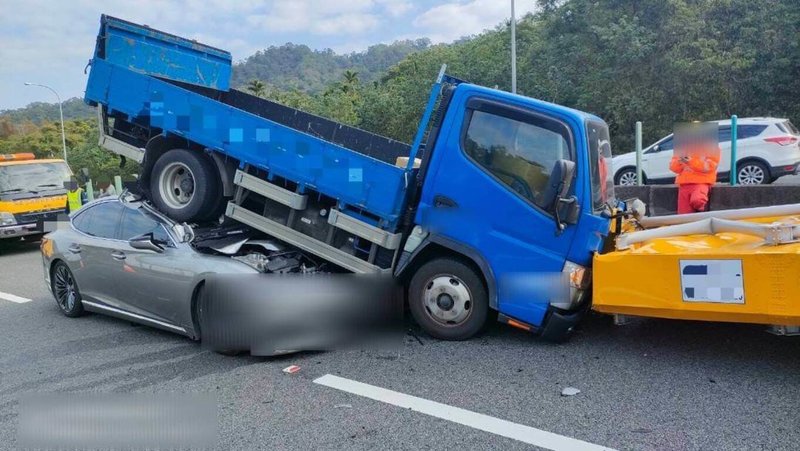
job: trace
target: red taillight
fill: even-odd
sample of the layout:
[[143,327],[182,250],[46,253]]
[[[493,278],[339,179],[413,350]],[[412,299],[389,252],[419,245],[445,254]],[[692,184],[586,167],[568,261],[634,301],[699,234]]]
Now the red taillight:
[[765,138],[765,141],[778,144],[782,146],[787,146],[798,142],[798,138],[794,136],[777,136],[775,137]]

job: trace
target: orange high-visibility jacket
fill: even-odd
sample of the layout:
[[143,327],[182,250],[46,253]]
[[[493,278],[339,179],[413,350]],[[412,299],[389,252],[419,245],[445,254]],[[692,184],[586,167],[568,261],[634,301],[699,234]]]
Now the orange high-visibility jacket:
[[677,174],[675,183],[679,185],[686,184],[713,184],[716,182],[717,168],[720,158],[720,150],[717,146],[716,151],[706,152],[696,152],[689,156],[688,162],[681,161],[678,155],[673,156],[670,163],[670,170]]

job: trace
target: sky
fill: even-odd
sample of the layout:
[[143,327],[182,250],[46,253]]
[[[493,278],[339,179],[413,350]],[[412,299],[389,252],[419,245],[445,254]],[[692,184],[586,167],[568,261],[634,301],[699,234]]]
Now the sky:
[[[261,49],[290,42],[307,45],[315,49],[330,48],[339,53],[365,50],[369,45],[428,36],[434,43],[448,42],[492,28],[510,17],[510,0],[154,0],[0,0],[0,110],[22,107],[34,101],[56,102],[55,95],[40,87],[24,86],[24,81],[49,85],[64,99],[83,96],[86,80],[84,69],[93,52],[100,17],[103,13],[152,27],[230,51],[235,62],[241,60]],[[534,9],[534,0],[516,0],[517,17]]]

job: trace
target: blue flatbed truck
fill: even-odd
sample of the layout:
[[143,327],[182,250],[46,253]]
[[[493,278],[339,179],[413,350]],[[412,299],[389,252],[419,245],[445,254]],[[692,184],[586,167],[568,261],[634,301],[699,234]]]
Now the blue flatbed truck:
[[97,108],[103,148],[141,163],[139,185],[151,202],[174,220],[192,222],[211,221],[222,214],[345,270],[358,273],[390,273],[405,285],[410,312],[424,330],[437,338],[457,340],[469,338],[479,331],[493,310],[501,321],[556,340],[565,337],[589,306],[591,256],[602,247],[610,228],[609,205],[614,199],[607,125],[597,116],[515,94],[467,83],[439,72],[413,143],[409,145],[266,100],[230,87],[231,56],[228,52],[109,16],[102,17],[84,100]]

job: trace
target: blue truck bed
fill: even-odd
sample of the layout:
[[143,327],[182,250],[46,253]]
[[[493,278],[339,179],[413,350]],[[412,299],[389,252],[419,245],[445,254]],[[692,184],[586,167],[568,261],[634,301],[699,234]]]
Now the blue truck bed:
[[107,106],[108,114],[124,114],[130,122],[143,124],[161,130],[162,135],[175,135],[239,161],[241,167],[250,166],[264,170],[270,178],[280,177],[297,183],[299,192],[309,188],[337,200],[342,211],[362,212],[379,227],[389,231],[396,229],[414,170],[395,166],[397,156],[408,156],[411,148],[406,144],[309,114],[229,88],[230,53],[104,15],[85,95],[86,103]]

